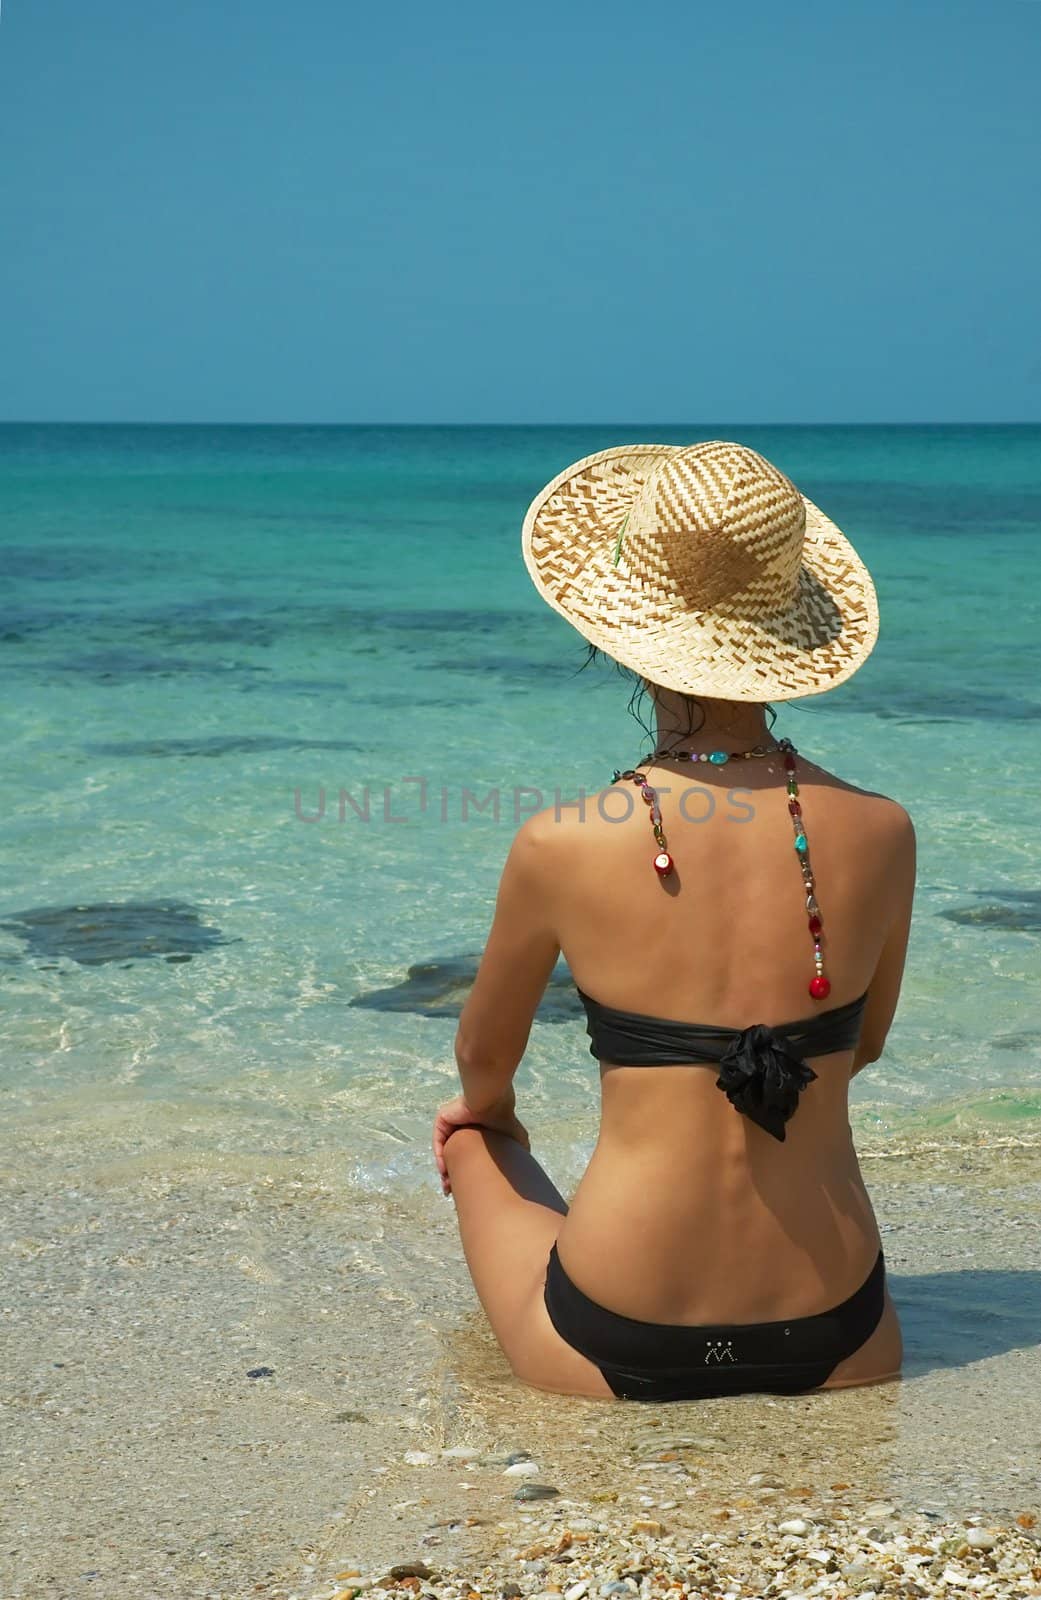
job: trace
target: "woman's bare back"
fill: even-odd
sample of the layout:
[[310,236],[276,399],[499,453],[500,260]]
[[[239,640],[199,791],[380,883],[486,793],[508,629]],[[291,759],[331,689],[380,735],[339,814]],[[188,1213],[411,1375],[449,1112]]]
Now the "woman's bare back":
[[[550,911],[560,946],[579,988],[606,1005],[653,1016],[736,1028],[804,1019],[868,993],[859,1049],[811,1059],[817,1079],[804,1090],[781,1144],[736,1111],[715,1084],[715,1066],[615,1067],[604,1062],[602,1118],[597,1147],[560,1231],[559,1246],[569,1272],[588,1296],[615,1311],[645,1321],[696,1323],[751,1322],[812,1314],[844,1300],[865,1278],[879,1250],[879,1234],[850,1137],[847,1097],[852,1070],[877,1057],[892,1018],[902,970],[914,877],[914,832],[904,810],[886,797],[855,788],[800,757],[800,793],[823,921],[830,994],[824,1001],[809,998],[814,955],[780,761],[777,755],[693,778],[677,765],[645,768],[659,793],[675,874],[662,882],[651,868],[654,846],[645,808],[631,785],[618,784],[576,807],[533,819]],[[872,1342],[899,1366],[899,1332],[890,1304]],[[840,1368],[832,1382],[850,1381]]]

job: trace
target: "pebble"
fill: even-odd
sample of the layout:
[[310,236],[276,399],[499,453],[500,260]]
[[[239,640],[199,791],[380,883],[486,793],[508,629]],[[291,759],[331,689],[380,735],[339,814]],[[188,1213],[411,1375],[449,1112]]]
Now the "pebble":
[[466,1461],[476,1460],[480,1455],[480,1451],[472,1447],[464,1445],[458,1445],[442,1449],[441,1454],[442,1458]]
[[871,1502],[864,1507],[861,1514],[866,1521],[872,1522],[887,1519],[896,1514],[896,1507],[892,1504],[885,1502]]
[[502,1475],[514,1477],[538,1477],[539,1469],[536,1463],[529,1459],[524,1459],[507,1466]]
[[842,1575],[850,1583],[854,1585],[862,1585],[866,1583],[879,1581],[879,1575],[877,1571],[862,1561],[855,1561],[841,1569]]
[[[1041,1534],[1035,1533],[1036,1513],[1028,1509],[985,1526],[979,1513],[966,1518],[900,1510],[882,1532],[884,1502],[871,1502],[872,1522],[855,1503],[844,1517],[805,1494],[806,1506],[778,1522],[748,1498],[731,1504],[732,1521],[704,1523],[700,1534],[683,1525],[669,1532],[657,1518],[613,1510],[573,1517],[583,1506],[564,1501],[498,1524],[514,1548],[498,1547],[499,1555],[482,1567],[444,1567],[436,1576],[418,1562],[392,1567],[375,1592],[390,1600],[392,1590],[404,1600],[591,1600],[708,1600],[839,1600],[976,1600],[1015,1600],[1041,1594]],[[551,1485],[528,1481],[518,1487],[513,1499],[554,1501],[559,1492]],[[354,1600],[367,1582],[359,1576],[336,1600]],[[341,1582],[350,1578],[352,1568],[334,1574]]]
[[419,1450],[411,1450],[405,1452],[403,1460],[407,1465],[418,1466],[432,1464],[434,1458],[431,1452]]

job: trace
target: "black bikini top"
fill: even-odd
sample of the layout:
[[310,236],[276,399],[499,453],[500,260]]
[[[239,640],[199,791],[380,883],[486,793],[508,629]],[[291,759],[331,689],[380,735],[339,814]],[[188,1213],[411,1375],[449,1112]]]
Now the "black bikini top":
[[807,1018],[772,1026],[756,1023],[742,1030],[663,1019],[608,1007],[578,989],[586,1013],[591,1055],[619,1066],[660,1066],[719,1063],[721,1070],[716,1082],[735,1108],[783,1142],[786,1122],[796,1110],[801,1090],[818,1076],[802,1058],[851,1049],[857,1041],[868,991],[851,1002]]

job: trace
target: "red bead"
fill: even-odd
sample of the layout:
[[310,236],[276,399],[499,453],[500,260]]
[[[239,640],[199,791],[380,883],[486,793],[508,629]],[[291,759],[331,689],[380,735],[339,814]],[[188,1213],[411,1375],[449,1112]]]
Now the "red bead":
[[824,975],[817,975],[811,981],[809,985],[809,994],[816,999],[821,999],[827,997],[831,988],[830,981]]
[[794,757],[790,755],[785,755],[784,760],[784,766],[786,771],[794,773],[796,764]]
[[810,933],[815,936],[821,932],[822,928],[822,924],[821,919],[815,915],[810,917],[808,925]]
[[661,878],[667,877],[673,870],[674,863],[670,855],[667,852],[663,851],[654,857],[653,865],[655,870]]
[[791,815],[796,816],[801,816],[801,805],[799,801],[793,798],[789,798],[788,807]]

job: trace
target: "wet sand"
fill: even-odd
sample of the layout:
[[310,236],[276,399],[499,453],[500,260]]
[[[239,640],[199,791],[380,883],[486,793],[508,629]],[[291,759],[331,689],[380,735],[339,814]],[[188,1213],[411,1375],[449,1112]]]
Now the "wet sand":
[[[660,1407],[564,1399],[528,1390],[511,1377],[485,1326],[462,1262],[451,1207],[434,1189],[378,1195],[355,1192],[328,1153],[182,1155],[170,1136],[146,1154],[24,1124],[5,1138],[0,1363],[0,1592],[6,1600],[52,1597],[309,1597],[350,1591],[401,1563],[425,1562],[435,1577],[409,1580],[413,1589],[440,1593],[436,1574],[514,1562],[523,1593],[552,1592],[566,1581],[526,1570],[515,1556],[544,1524],[609,1542],[643,1520],[676,1538],[780,1540],[776,1522],[801,1514],[853,1526],[869,1510],[890,1520],[927,1515],[938,1526],[973,1515],[1009,1524],[1041,1515],[1037,1442],[1041,1437],[1041,1149],[1011,1140],[861,1158],[879,1218],[907,1352],[901,1383],[787,1399],[753,1396]],[[536,1482],[559,1491],[543,1503],[514,1498]],[[505,1471],[510,1456],[530,1458],[518,1474]],[[193,1149],[187,1122],[178,1148]]]

